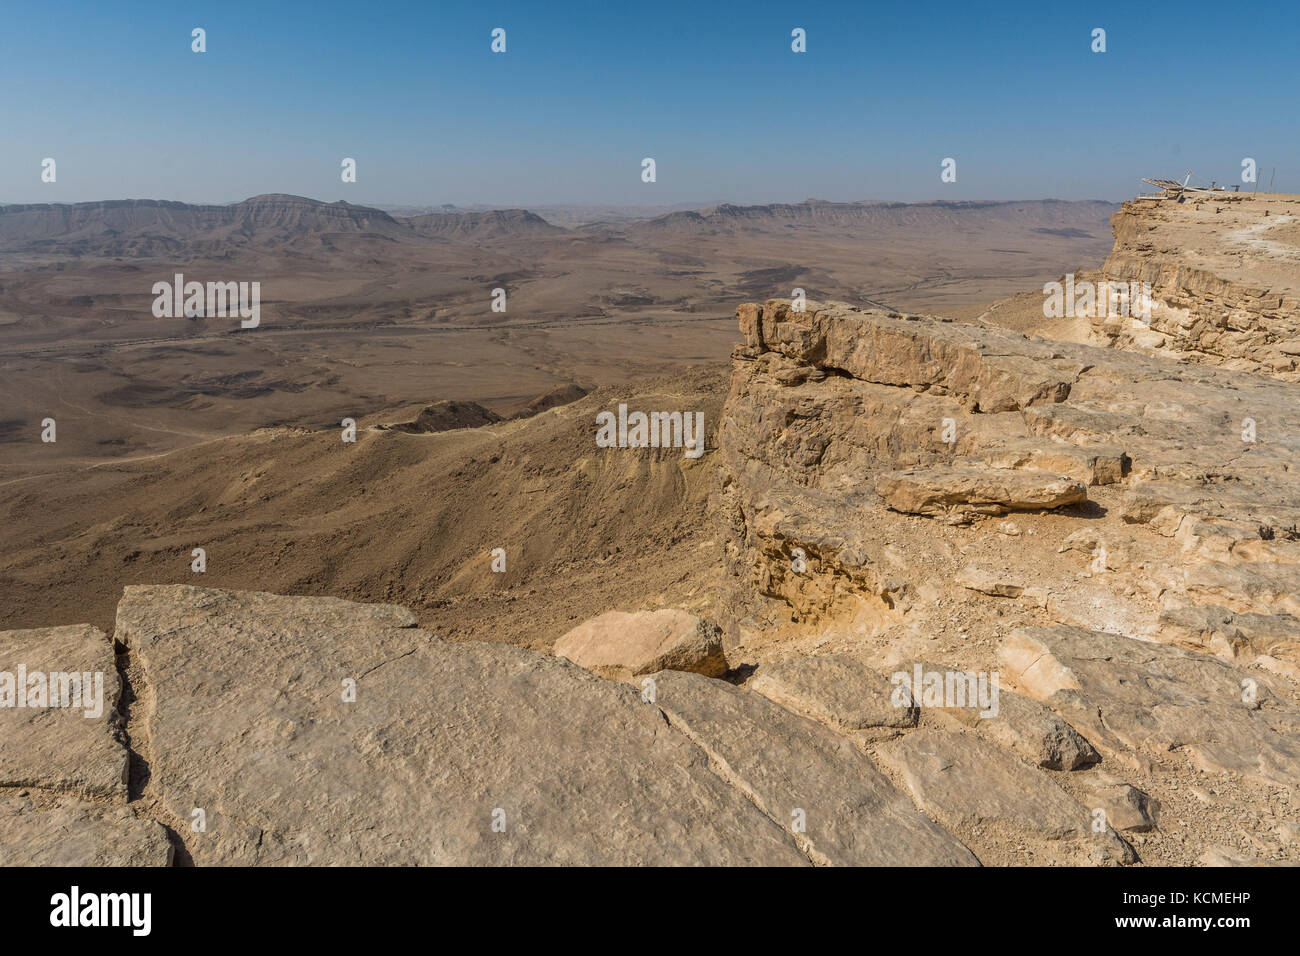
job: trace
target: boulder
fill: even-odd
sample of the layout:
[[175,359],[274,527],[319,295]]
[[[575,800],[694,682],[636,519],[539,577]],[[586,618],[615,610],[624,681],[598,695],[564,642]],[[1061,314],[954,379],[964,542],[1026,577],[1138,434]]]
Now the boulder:
[[975,725],[978,731],[997,743],[1045,769],[1071,771],[1096,763],[1101,758],[1094,747],[1068,723],[1041,703],[1008,690],[1000,689],[997,716],[979,719]]
[[563,635],[555,644],[554,653],[608,679],[623,680],[665,669],[689,671],[718,677],[728,670],[723,651],[721,629],[685,611],[672,609],[630,613],[611,611],[585,622]]
[[1080,799],[1093,809],[1102,810],[1109,825],[1118,831],[1147,832],[1157,828],[1160,803],[1146,793],[1110,775],[1100,774],[1093,776],[1084,774],[1073,778],[1085,793]]
[[1082,503],[1087,500],[1087,487],[1078,480],[1039,472],[936,466],[883,473],[876,480],[876,491],[889,509],[910,514],[937,515],[955,512],[990,515],[1001,515],[1013,511],[1049,510]]

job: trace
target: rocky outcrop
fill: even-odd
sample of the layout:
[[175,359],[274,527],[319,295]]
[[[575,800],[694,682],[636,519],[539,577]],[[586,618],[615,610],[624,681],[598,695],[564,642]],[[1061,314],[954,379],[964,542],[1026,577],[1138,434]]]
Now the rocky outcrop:
[[555,644],[554,653],[605,678],[624,680],[666,669],[694,672],[710,676],[720,676],[728,670],[723,650],[721,633],[718,627],[682,610],[662,609],[635,613],[611,611],[585,622],[562,636]]
[[1094,339],[1103,344],[1278,377],[1289,382],[1300,382],[1300,197],[1274,194],[1252,196],[1226,193],[1179,201],[1130,200],[1111,218],[1116,246],[1099,271],[1078,274],[1079,281],[1150,284],[1153,303],[1149,320],[1100,314],[1091,319]]
[[[726,576],[720,602],[733,675],[754,668],[747,686],[857,742],[928,817],[955,834],[984,862],[1123,863],[1135,858],[1194,864],[1210,843],[1230,839],[1274,862],[1296,856],[1279,833],[1298,796],[1300,724],[1300,479],[1292,464],[1300,447],[1300,414],[1289,382],[1201,363],[1176,365],[1135,352],[1041,339],[989,327],[834,304],[809,303],[805,312],[774,300],[737,310],[744,343],[734,350],[732,386],[719,429],[716,507],[721,525]],[[916,701],[920,718],[887,726],[873,710],[889,673],[1002,680],[1000,701]],[[1189,771],[1207,784],[1188,788]]]
[[432,433],[464,428],[475,428],[501,421],[502,417],[477,403],[445,400],[427,406],[421,410],[413,420],[380,427],[408,433]]
[[[89,804],[56,795],[57,777],[0,800],[0,861],[16,864],[161,865],[171,861],[173,841],[198,865],[463,864],[975,865],[977,860],[961,841],[918,810],[849,739],[750,690],[697,674],[660,670],[640,688],[600,679],[564,659],[504,645],[442,642],[400,607],[175,586],[129,587],[119,606],[116,636],[129,654],[139,697],[130,735],[150,771],[142,793],[110,793]],[[66,733],[53,725],[47,739],[32,731],[24,747],[70,746]],[[103,640],[90,629],[53,629],[51,647],[68,640]],[[15,760],[14,739],[0,737],[0,759]]]
[[[1079,572],[1139,574],[1143,601],[1120,600],[1119,608],[1143,633],[1196,645],[1216,640],[1209,632],[1228,629],[1216,645],[1227,653],[1295,659],[1294,643],[1285,633],[1300,607],[1300,483],[1289,463],[1300,450],[1300,417],[1288,385],[1254,376],[1186,366],[1175,375],[1162,363],[1138,356],[950,321],[828,304],[797,312],[782,300],[737,310],[744,342],[734,353],[732,390],[720,425],[719,505],[734,621],[781,614],[782,604],[799,623],[848,617],[885,627],[914,602],[931,569],[896,553],[909,542],[932,548],[904,515],[959,524],[1020,511],[1031,535],[1051,511],[1074,523],[1053,531],[1057,551],[1008,576],[1013,588],[974,586],[977,591],[1011,597],[1026,592],[1049,613],[1051,593]],[[1220,609],[1193,635],[1175,619],[1188,606]],[[1151,532],[1137,541],[1134,525]]]
[[1052,707],[1083,733],[1103,753],[1132,766],[1148,766],[1145,760],[1176,749],[1188,753],[1197,765],[1208,772],[1230,773],[1288,787],[1300,779],[1300,709],[1269,688],[1266,678],[1247,675],[1218,659],[1159,644],[1076,628],[1048,627],[1017,629],[997,652],[1008,681],[1023,693]]

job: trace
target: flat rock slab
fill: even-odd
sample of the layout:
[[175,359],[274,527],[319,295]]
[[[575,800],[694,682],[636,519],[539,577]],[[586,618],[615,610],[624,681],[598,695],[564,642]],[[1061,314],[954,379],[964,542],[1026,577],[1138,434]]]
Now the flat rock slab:
[[172,865],[173,848],[166,831],[156,822],[136,817],[126,806],[96,806],[71,802],[53,808],[37,809],[27,800],[20,798],[0,799],[0,867],[15,866],[139,867]]
[[1118,831],[1146,832],[1157,828],[1160,808],[1159,802],[1143,791],[1109,775],[1100,774],[1096,776],[1080,775],[1075,779],[1085,793],[1081,798],[1088,806],[1104,811],[1107,822]]
[[1078,480],[1052,474],[1019,470],[1005,470],[934,466],[884,473],[876,479],[876,490],[888,508],[904,513],[934,515],[956,512],[992,515],[1000,515],[1015,511],[1049,510],[1087,501],[1087,487]]
[[1114,634],[1062,626],[1022,628],[1012,633],[997,652],[1005,680],[1058,712],[1104,753],[1156,755],[1185,748],[1206,772],[1232,772],[1271,783],[1292,786],[1300,779],[1300,712],[1269,692],[1258,672],[1245,672],[1217,659],[1169,645],[1134,640]]
[[1187,593],[1196,604],[1224,606],[1234,611],[1245,613],[1300,615],[1300,565],[1264,561],[1258,562],[1247,561],[1235,564],[1211,562],[1194,566],[1187,571]]
[[999,689],[998,714],[991,717],[979,718],[975,726],[978,731],[997,743],[1045,769],[1070,771],[1096,763],[1101,758],[1094,747],[1067,722],[1040,702],[1004,689]]
[[1300,662],[1300,618],[1285,613],[1271,614],[1236,613],[1223,607],[1191,605],[1163,610],[1158,621],[1158,635],[1161,640],[1230,660],[1242,656],[1260,654]]
[[973,736],[954,731],[922,729],[877,748],[879,758],[900,776],[921,809],[948,828],[966,833],[978,828],[990,830],[992,835],[1009,835],[1034,847],[1036,853],[1058,863],[1078,865],[1109,860],[1120,863],[1135,862],[1136,854],[1108,827],[1101,833],[1093,833],[1088,811],[1042,771],[1029,766],[990,743]]
[[[1001,687],[1000,682],[995,699],[990,691],[985,702],[973,701],[959,705],[924,706],[926,714],[937,714],[963,725],[974,728],[984,736],[1040,767],[1053,770],[1073,770],[1096,763],[1101,756],[1065,719],[1040,702]],[[923,672],[958,673],[962,672],[939,668],[932,664],[922,663]]]
[[683,610],[663,609],[631,613],[611,611],[584,622],[561,637],[554,646],[554,653],[608,679],[623,680],[665,669],[680,670],[719,676],[727,672],[721,629]]
[[811,718],[843,732],[850,732],[878,728],[900,728],[916,726],[919,710],[904,689],[905,699],[896,704],[896,688],[887,677],[851,655],[828,655],[790,659],[779,662],[762,664],[747,687],[794,712]]
[[1205,867],[1291,867],[1300,866],[1296,863],[1264,860],[1244,854],[1232,848],[1219,845],[1214,845],[1207,848],[1196,861]]
[[129,755],[121,737],[117,707],[122,692],[112,644],[106,635],[89,624],[0,632],[0,787],[31,787],[125,800]]
[[[448,644],[413,626],[409,612],[390,606],[169,586],[128,588],[118,609],[117,632],[143,664],[155,701],[148,722],[152,779],[170,813],[187,822],[194,807],[206,810],[207,832],[182,834],[196,864],[343,864],[808,865],[793,838],[708,767],[708,758],[630,685],[602,680],[568,661],[499,644]],[[355,702],[345,702],[344,680],[355,680]]]
[[847,738],[789,711],[755,692],[694,674],[666,671],[653,675],[657,703],[673,726],[707,752],[712,765],[755,803],[769,819],[790,830],[813,862],[824,865],[925,866],[977,865],[977,860],[958,839],[918,811]]

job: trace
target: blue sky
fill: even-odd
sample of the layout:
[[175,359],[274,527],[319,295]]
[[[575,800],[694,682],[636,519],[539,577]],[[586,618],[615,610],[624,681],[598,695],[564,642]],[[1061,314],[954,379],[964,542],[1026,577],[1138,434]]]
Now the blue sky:
[[[379,204],[655,204],[823,199],[1124,198],[1139,190],[1141,175],[1239,181],[1242,157],[1258,160],[1265,189],[1274,166],[1277,190],[1300,191],[1300,4],[1112,3],[882,3],[466,2],[96,2],[68,0],[57,5],[10,3],[0,16],[0,202],[68,202],[125,197],[227,202],[269,191]],[[358,182],[340,182],[341,158],[358,160]],[[940,183],[942,158],[957,159],[957,183]],[[190,30],[207,30],[207,53],[190,52]],[[492,28],[507,30],[507,53],[489,51]],[[792,28],[807,30],[807,53],[790,52]],[[56,158],[57,183],[40,182],[40,162]],[[641,182],[641,159],[657,162],[657,183]],[[1107,53],[1091,53],[1091,32],[1106,29]]]

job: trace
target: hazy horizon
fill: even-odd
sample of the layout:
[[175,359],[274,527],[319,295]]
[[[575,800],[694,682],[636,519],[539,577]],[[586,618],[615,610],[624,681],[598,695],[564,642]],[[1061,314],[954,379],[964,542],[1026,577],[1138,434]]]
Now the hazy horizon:
[[[650,9],[571,4],[562,7],[393,4],[377,12],[339,3],[205,6],[141,2],[127,22],[111,8],[73,0],[53,22],[40,7],[8,10],[0,42],[1,114],[8,145],[0,156],[0,197],[17,204],[139,198],[222,204],[273,191],[370,206],[685,206],[879,198],[886,201],[1130,197],[1144,175],[1239,183],[1243,158],[1257,161],[1262,191],[1276,167],[1275,190],[1300,190],[1300,133],[1290,121],[1297,93],[1292,57],[1300,12],[1294,5],[1255,7],[1250,18],[1215,26],[1220,8],[1203,2],[1043,9],[1028,2],[990,10],[933,2],[880,14],[848,3],[807,8],[770,2],[710,7],[669,2]],[[956,159],[956,182],[939,181],[943,159]],[[356,182],[340,181],[345,157],[357,160]],[[506,52],[491,52],[493,29],[506,30]],[[57,181],[42,182],[42,161],[56,159]],[[806,30],[806,52],[791,51],[794,28]],[[205,29],[205,53],[192,52],[192,29]],[[645,157],[656,162],[656,182],[640,178]],[[1106,52],[1091,51],[1097,28],[1105,29]]]
[[[392,213],[399,209],[436,211],[450,207],[457,212],[471,212],[516,209],[539,210],[552,209],[642,211],[660,211],[665,214],[674,211],[703,210],[724,205],[747,207],[778,205],[796,205],[812,202],[849,205],[854,204],[997,203],[1062,202],[1096,202],[1118,205],[1131,196],[1118,199],[1091,197],[1064,199],[1058,197],[1039,196],[1014,198],[974,197],[955,199],[940,197],[913,200],[868,199],[826,199],[822,197],[807,197],[797,200],[774,200],[754,202],[739,202],[723,199],[661,204],[611,203],[602,202],[568,203],[545,202],[528,204],[522,202],[466,203],[444,202],[393,202],[363,203],[346,197],[341,200],[353,205],[377,209],[397,216],[422,214],[417,212]],[[230,200],[177,200],[159,196],[125,196],[73,201],[37,200],[30,202],[0,201],[0,207],[49,204],[54,205],[74,205],[83,203],[134,201],[178,202],[195,206],[224,206],[235,205],[263,195],[285,195],[327,203],[340,201],[278,190]]]

